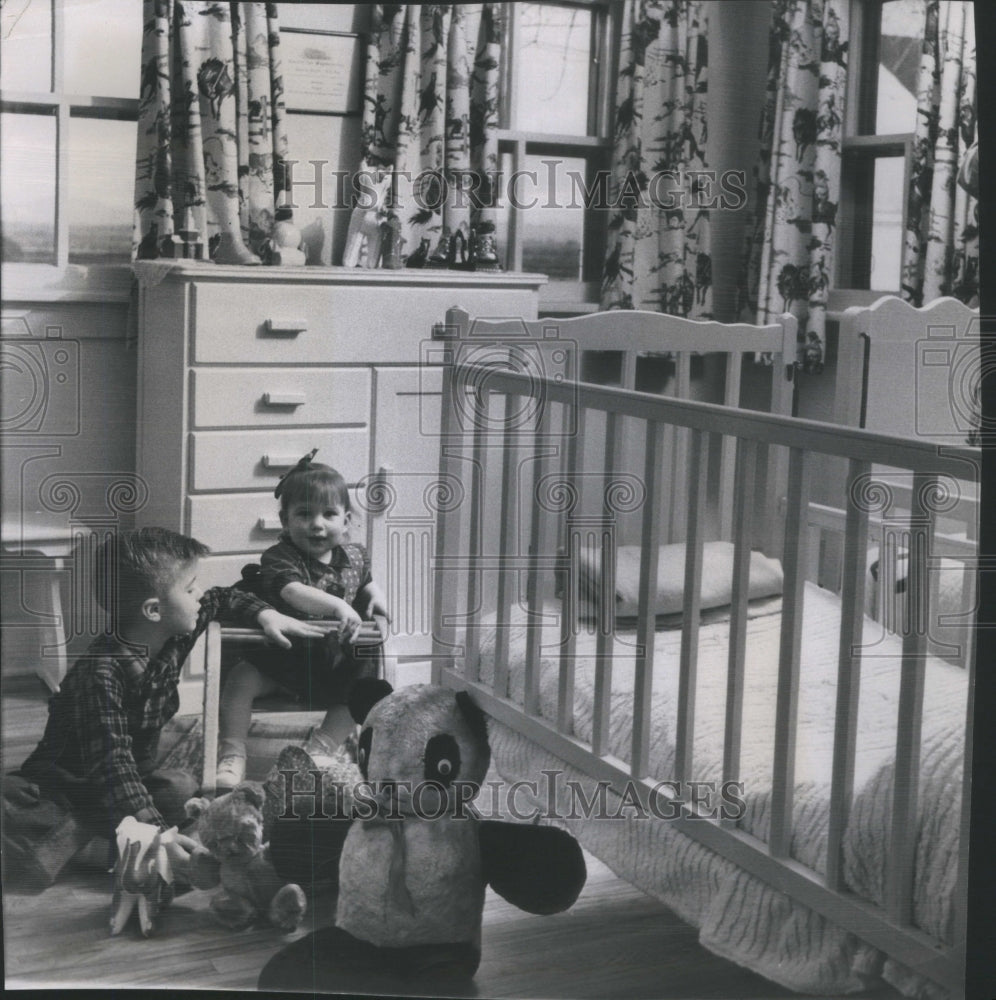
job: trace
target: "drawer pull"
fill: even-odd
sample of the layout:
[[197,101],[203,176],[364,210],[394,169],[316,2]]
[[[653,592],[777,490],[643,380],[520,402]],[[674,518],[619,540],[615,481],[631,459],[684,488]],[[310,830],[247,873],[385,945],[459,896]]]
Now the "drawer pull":
[[272,318],[266,320],[265,325],[267,332],[272,335],[281,335],[294,336],[301,332],[305,332],[308,328],[307,320],[302,318]]
[[275,455],[264,454],[261,459],[263,467],[269,469],[276,469],[289,468],[295,466],[300,459],[301,455],[287,455],[273,454]]
[[264,392],[262,398],[263,404],[267,406],[276,407],[295,407],[303,405],[306,401],[306,394],[295,392]]
[[266,532],[278,531],[282,530],[282,525],[279,516],[263,516],[258,518],[257,526],[259,530]]

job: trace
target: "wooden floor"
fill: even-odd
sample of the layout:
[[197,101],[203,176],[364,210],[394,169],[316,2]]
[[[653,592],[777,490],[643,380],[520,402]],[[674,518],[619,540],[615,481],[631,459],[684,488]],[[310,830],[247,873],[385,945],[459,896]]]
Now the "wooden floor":
[[[478,996],[501,998],[662,998],[729,998],[735,1000],[797,996],[705,951],[697,942],[697,932],[654,900],[614,876],[604,865],[589,856],[589,878],[580,899],[569,912],[545,918],[524,914],[489,891],[485,909],[482,962],[475,980]],[[253,989],[264,962],[287,942],[331,921],[335,900],[316,898],[306,927],[287,937],[267,928],[235,932],[217,926],[208,910],[209,892],[192,891],[178,899],[164,912],[156,936],[143,941],[134,927],[115,939],[107,934],[110,894],[106,877],[77,871],[65,874],[56,885],[37,897],[3,893],[5,987],[10,988],[182,988]],[[30,685],[6,685],[2,692],[3,770],[18,765],[37,742],[45,720],[45,705],[39,689]],[[883,989],[860,997],[891,1000],[899,994]]]

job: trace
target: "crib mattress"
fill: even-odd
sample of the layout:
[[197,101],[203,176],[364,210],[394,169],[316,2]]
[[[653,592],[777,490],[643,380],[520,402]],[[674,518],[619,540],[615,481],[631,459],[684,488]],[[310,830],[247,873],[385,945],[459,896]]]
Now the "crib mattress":
[[[911,995],[930,995],[927,984],[847,933],[676,830],[672,823],[629,816],[613,820],[563,821],[585,846],[619,873],[699,927],[703,945],[792,989],[844,993],[863,989],[879,974]],[[926,665],[914,909],[915,924],[939,938],[950,929],[957,860],[962,757],[967,691],[965,671],[931,658]],[[850,889],[865,899],[882,902],[888,841],[901,657],[901,641],[866,619],[858,717],[853,806],[845,836],[845,878]],[[825,870],[829,785],[833,741],[840,606],[836,596],[808,583],[805,590],[800,664],[793,857],[817,871]],[[741,767],[747,810],[739,825],[756,836],[766,837],[771,783],[781,616],[768,606],[748,622]],[[718,781],[722,773],[729,625],[723,621],[700,627],[692,776],[699,781]],[[680,630],[656,633],[650,747],[651,776],[665,781],[673,775]],[[593,783],[505,725],[490,723],[494,763],[505,781],[531,780],[545,769],[563,769],[565,779]],[[633,678],[631,633],[615,636],[609,751],[625,760],[629,756]],[[578,636],[574,731],[580,739],[591,739],[595,637]],[[555,719],[559,667],[555,616],[550,617],[549,650],[541,657],[541,715]],[[516,620],[509,631],[511,698],[521,699],[526,628]],[[481,677],[486,683],[494,673],[494,630],[485,630],[481,643]]]

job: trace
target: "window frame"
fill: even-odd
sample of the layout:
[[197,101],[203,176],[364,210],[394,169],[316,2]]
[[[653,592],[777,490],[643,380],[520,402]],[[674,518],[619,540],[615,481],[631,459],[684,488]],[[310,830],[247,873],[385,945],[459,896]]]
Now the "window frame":
[[105,301],[109,298],[127,300],[130,293],[131,275],[130,260],[100,264],[80,264],[70,261],[69,230],[69,133],[72,117],[138,122],[140,99],[71,93],[65,87],[66,61],[66,22],[64,5],[57,0],[51,0],[51,92],[6,89],[0,94],[0,112],[55,117],[55,178],[54,259],[53,263],[3,261],[3,301],[27,300],[44,301],[67,299]]
[[[520,3],[504,4],[506,32],[502,47],[500,75],[500,113],[497,133],[500,158],[509,153],[513,174],[525,169],[526,156],[580,158],[586,160],[586,184],[594,171],[609,171],[613,145],[612,132],[615,98],[616,50],[621,24],[621,5],[604,0],[558,0],[545,5],[590,9],[592,14],[587,134],[550,135],[514,128],[510,118],[515,102],[515,75],[513,71],[516,38],[520,30]],[[599,305],[602,267],[607,236],[608,213],[595,209],[585,209],[585,242],[582,253],[582,281],[550,280],[540,291],[540,307],[547,313],[577,313],[598,311]],[[509,270],[521,272],[523,264],[524,212],[528,209],[509,204],[509,222],[505,260]]]
[[[901,234],[906,232],[909,190],[912,174],[912,154],[915,135],[914,131],[894,133],[874,133],[877,104],[877,84],[882,0],[850,0],[850,50],[852,60],[858,56],[857,72],[848,72],[842,150],[840,210],[831,302],[835,312],[854,305],[867,305],[888,294],[900,295],[901,287],[885,289],[861,288],[852,282],[857,266],[870,271],[872,194],[861,190],[877,158],[902,156],[904,161]],[[867,228],[867,237],[861,230]]]

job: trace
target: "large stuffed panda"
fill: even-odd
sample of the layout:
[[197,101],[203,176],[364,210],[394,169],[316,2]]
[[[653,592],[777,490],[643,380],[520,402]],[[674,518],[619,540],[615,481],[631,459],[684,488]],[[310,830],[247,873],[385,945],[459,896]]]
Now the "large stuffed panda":
[[[316,850],[340,851],[338,873],[339,890],[334,926],[317,931],[280,951],[263,969],[258,984],[261,989],[336,992],[441,995],[464,992],[480,961],[482,916],[486,885],[526,912],[548,914],[565,910],[575,901],[587,878],[583,856],[576,839],[556,828],[479,819],[470,804],[487,772],[490,756],[484,715],[466,693],[429,685],[415,685],[395,691],[385,681],[363,680],[354,687],[349,709],[361,727],[357,760],[366,784],[356,791],[353,816],[344,838],[334,820],[313,825]],[[285,854],[295,823],[275,823],[274,847]]]

